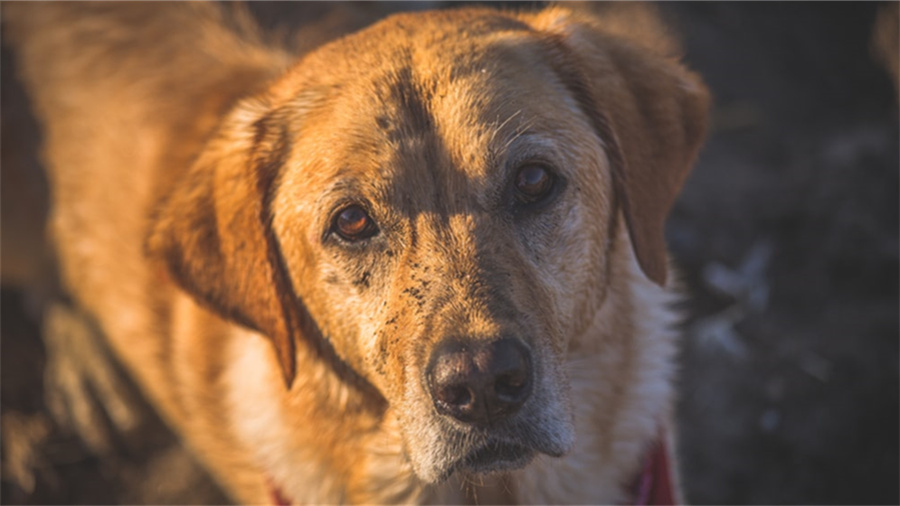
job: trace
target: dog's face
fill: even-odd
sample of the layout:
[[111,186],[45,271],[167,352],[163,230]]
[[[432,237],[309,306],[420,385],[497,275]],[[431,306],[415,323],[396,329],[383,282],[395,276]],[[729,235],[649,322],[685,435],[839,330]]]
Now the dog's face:
[[376,65],[378,55],[360,54],[350,72],[315,76],[317,114],[285,114],[298,120],[273,204],[273,226],[298,295],[342,359],[378,388],[398,416],[410,458],[419,475],[431,481],[460,466],[480,471],[525,463],[536,451],[560,456],[572,443],[571,412],[560,367],[567,339],[579,332],[603,291],[604,251],[612,207],[612,192],[608,169],[588,119],[542,57],[540,45],[526,33],[470,39],[478,48],[421,40],[441,33],[428,27],[380,48],[390,54],[391,66]]
[[483,472],[522,467],[536,454],[563,455],[573,443],[572,409],[563,364],[569,342],[583,333],[607,295],[610,246],[621,211],[625,217],[640,266],[657,283],[665,279],[661,224],[698,148],[707,101],[701,86],[678,65],[569,20],[561,10],[517,18],[484,10],[425,16],[399,16],[314,52],[264,94],[235,110],[161,214],[149,247],[164,256],[180,284],[222,314],[271,336],[289,380],[293,376],[295,336],[301,332],[378,392],[397,418],[410,462],[422,480],[436,482],[457,470]]

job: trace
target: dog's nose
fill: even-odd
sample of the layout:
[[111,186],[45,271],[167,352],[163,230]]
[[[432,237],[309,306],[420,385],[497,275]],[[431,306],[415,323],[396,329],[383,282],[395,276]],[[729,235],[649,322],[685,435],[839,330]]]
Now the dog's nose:
[[433,352],[426,371],[427,383],[436,409],[442,414],[450,416],[462,422],[477,425],[484,425],[515,413],[525,402],[531,394],[532,382],[532,366],[530,352],[522,342],[513,338],[506,338],[486,343],[455,340],[450,340],[443,343]]

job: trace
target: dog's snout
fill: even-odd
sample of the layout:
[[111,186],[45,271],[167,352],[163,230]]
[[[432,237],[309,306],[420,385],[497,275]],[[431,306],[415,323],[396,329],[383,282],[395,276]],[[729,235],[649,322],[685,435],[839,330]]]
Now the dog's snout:
[[432,354],[426,373],[427,382],[435,407],[441,413],[468,424],[482,425],[497,421],[514,413],[525,403],[531,393],[533,372],[530,352],[522,342],[513,338],[506,338],[486,343],[453,340],[442,343]]

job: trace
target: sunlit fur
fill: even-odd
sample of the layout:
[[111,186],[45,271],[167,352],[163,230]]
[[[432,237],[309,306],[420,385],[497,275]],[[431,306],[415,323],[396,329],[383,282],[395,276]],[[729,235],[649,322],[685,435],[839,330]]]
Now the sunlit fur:
[[[672,277],[661,226],[702,142],[708,98],[700,80],[677,63],[651,12],[640,6],[595,19],[554,7],[531,15],[476,9],[397,15],[318,48],[293,63],[286,52],[268,48],[247,18],[205,3],[109,4],[4,4],[4,26],[17,52],[22,74],[46,133],[46,159],[54,194],[52,227],[64,283],[80,307],[95,316],[116,353],[160,411],[237,502],[268,503],[275,489],[294,503],[622,503],[650,445],[662,435],[671,444],[673,349]],[[485,342],[503,338],[519,339],[531,354],[534,372],[532,395],[514,415],[481,431],[456,422],[436,411],[424,380],[427,360],[442,341],[457,338]],[[529,464],[485,475],[458,468],[464,456],[498,440],[530,448],[537,455]],[[546,201],[527,208],[511,191],[517,168],[536,161],[550,168],[559,182]],[[364,243],[346,243],[329,231],[336,211],[348,203],[364,206],[380,230]]]

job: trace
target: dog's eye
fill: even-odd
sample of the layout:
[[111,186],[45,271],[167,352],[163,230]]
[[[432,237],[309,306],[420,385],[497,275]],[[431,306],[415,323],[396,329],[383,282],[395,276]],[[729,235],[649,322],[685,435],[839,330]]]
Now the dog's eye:
[[365,209],[358,205],[354,204],[344,208],[336,214],[334,225],[334,229],[339,236],[348,241],[359,241],[373,236],[379,231],[373,220],[368,214]]
[[549,169],[542,165],[538,164],[528,164],[519,169],[515,179],[515,186],[518,199],[524,203],[531,203],[540,200],[549,194],[553,188],[555,180]]

